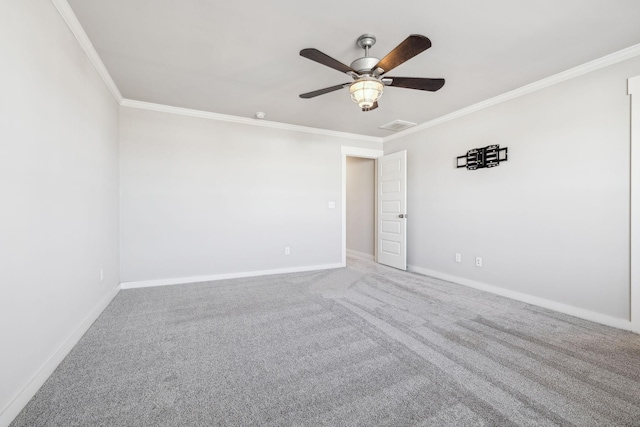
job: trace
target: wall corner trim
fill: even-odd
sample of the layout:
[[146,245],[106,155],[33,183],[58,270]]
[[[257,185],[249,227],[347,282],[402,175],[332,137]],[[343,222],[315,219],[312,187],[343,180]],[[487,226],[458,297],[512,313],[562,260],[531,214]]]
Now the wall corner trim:
[[115,99],[120,104],[123,98],[119,90],[91,42],[75,14],[66,0],[51,0],[66,24],[86,54],[89,60],[96,70]]
[[637,94],[640,95],[640,76],[634,76],[636,77],[629,78],[628,81],[628,94],[631,95]]
[[619,329],[631,331],[633,326],[630,321],[626,319],[613,317],[608,315],[534,296],[488,284],[420,267],[419,266],[409,265],[408,270],[412,272],[421,274],[487,292],[504,297],[551,310]]
[[133,289],[149,287],[188,284],[222,280],[281,274],[314,271],[342,268],[342,264],[337,263],[331,264],[317,265],[294,267],[266,270],[243,272],[215,274],[211,275],[161,279],[137,281],[124,282],[120,283],[121,289]]
[[630,315],[633,332],[640,333],[640,76],[636,76],[628,79],[628,93],[631,99],[630,162],[630,210],[629,214],[630,238],[630,290]]
[[[640,43],[632,46],[548,77],[494,97],[469,106],[389,136],[383,137],[384,143],[407,136],[412,134],[444,123],[490,107],[540,90],[576,77],[586,74],[640,55]],[[640,81],[634,82],[634,88],[640,87]],[[629,86],[631,91],[631,80],[630,78]]]
[[0,411],[0,426],[8,426],[27,404],[63,360],[80,340],[86,332],[116,296],[120,290],[119,284],[111,290],[89,313],[78,326],[60,346],[60,347],[51,354],[46,361],[14,397],[5,408]]

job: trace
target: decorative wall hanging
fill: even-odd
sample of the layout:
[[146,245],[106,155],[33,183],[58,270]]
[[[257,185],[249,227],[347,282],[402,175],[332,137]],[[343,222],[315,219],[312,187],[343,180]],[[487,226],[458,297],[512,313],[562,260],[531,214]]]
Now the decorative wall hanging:
[[486,147],[473,149],[469,150],[466,155],[460,156],[457,157],[457,168],[465,167],[469,170],[473,170],[481,168],[489,168],[497,166],[503,161],[508,161],[508,147],[500,148],[500,145],[490,145]]

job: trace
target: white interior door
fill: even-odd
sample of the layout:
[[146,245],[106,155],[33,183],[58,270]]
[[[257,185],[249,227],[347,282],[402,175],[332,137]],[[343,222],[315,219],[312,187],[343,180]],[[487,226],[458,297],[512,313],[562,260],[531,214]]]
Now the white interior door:
[[407,197],[406,192],[407,173],[406,168],[406,150],[378,158],[377,195],[378,210],[377,221],[377,262],[406,271],[406,201]]

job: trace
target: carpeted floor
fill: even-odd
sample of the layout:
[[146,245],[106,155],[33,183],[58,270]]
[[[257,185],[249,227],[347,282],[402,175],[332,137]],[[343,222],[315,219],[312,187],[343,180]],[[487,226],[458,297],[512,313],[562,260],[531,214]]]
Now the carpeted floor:
[[427,277],[386,268],[371,261],[349,257],[349,268],[196,284],[121,291],[11,426],[286,426],[290,425],[373,426],[494,426],[499,425],[640,426],[640,336]]

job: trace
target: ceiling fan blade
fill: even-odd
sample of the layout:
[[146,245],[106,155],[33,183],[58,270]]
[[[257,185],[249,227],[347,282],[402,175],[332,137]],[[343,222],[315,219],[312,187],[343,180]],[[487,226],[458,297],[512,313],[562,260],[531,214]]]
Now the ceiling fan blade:
[[362,108],[363,113],[364,112],[371,111],[377,108],[378,108],[378,103],[377,101],[371,106],[373,107],[367,108]]
[[391,70],[417,55],[430,47],[431,47],[431,41],[426,37],[421,35],[413,34],[408,37],[382,59],[378,63],[371,71],[375,71],[378,67],[383,70],[381,74],[383,74]]
[[308,48],[300,51],[300,55],[311,60],[344,73],[358,73],[350,67],[332,58],[318,50],[313,48]]
[[301,99],[302,98],[307,99],[311,98],[328,93],[338,90],[350,85],[352,83],[344,83],[346,84],[342,84],[322,89],[306,93],[299,95]]
[[435,92],[444,86],[445,80],[441,78],[422,78],[400,77],[384,77],[383,82],[388,86],[399,87],[413,89],[429,91]]

